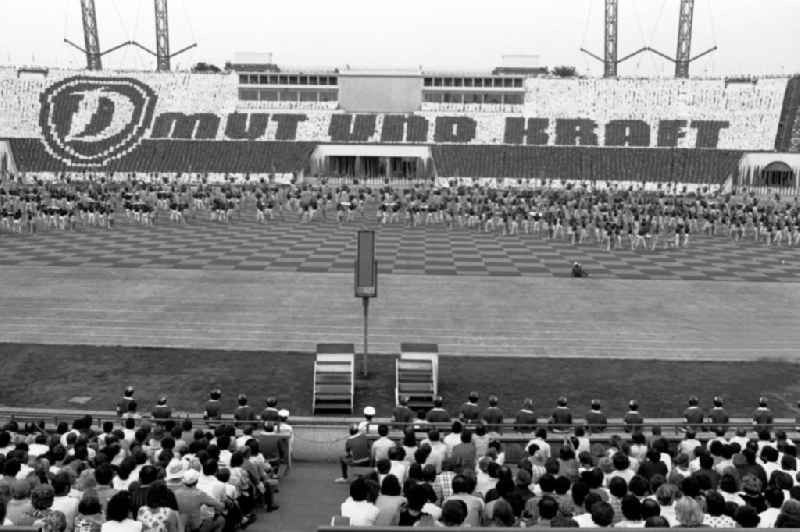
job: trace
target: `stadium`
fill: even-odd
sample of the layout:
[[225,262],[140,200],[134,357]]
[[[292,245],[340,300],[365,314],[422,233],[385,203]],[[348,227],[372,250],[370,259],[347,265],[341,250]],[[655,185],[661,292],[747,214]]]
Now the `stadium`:
[[0,505],[10,530],[110,532],[115,520],[137,531],[326,530],[330,527],[562,527],[631,526],[800,527],[797,452],[800,368],[800,74],[690,76],[691,52],[693,0],[682,1],[674,77],[625,77],[616,68],[630,56],[617,54],[617,0],[605,0],[603,78],[546,68],[527,55],[506,56],[499,67],[477,71],[416,68],[284,67],[267,54],[239,54],[222,69],[170,70],[169,42],[166,0],[155,0],[158,71],[102,68],[93,0],[81,1],[85,47],[86,67],[0,65],[0,378]]

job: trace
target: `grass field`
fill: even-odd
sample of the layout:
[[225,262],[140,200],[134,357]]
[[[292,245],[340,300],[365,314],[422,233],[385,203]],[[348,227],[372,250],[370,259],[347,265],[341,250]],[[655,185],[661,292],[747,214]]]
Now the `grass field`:
[[[199,412],[211,387],[222,387],[225,411],[232,411],[237,393],[247,393],[254,407],[261,408],[267,395],[273,395],[295,415],[310,415],[314,354],[294,352],[267,352],[16,344],[0,344],[3,368],[0,374],[0,402],[6,406],[66,408],[81,408],[69,399],[88,396],[85,409],[111,409],[125,385],[135,385],[141,409],[150,409],[159,395],[166,394],[172,407],[178,411]],[[524,396],[534,398],[538,415],[547,415],[559,395],[566,395],[577,414],[583,415],[591,399],[601,399],[609,416],[622,416],[628,399],[637,398],[646,417],[679,417],[690,394],[697,394],[706,408],[717,393],[725,397],[730,412],[736,416],[750,416],[759,395],[766,395],[777,416],[795,417],[795,403],[800,396],[800,365],[786,362],[768,361],[742,362],[708,362],[593,359],[440,357],[440,392],[453,412],[471,390],[480,391],[483,405],[488,394],[497,393],[508,415],[514,414]],[[357,379],[356,406],[375,405],[380,415],[387,415],[394,404],[394,356],[370,356],[370,377]]]

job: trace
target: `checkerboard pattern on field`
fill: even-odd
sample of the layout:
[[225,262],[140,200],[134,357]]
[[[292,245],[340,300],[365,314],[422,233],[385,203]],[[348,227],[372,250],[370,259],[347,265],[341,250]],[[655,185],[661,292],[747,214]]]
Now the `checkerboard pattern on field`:
[[710,237],[694,234],[687,248],[630,251],[629,246],[608,252],[592,241],[575,247],[564,240],[549,241],[538,235],[497,236],[472,229],[447,229],[440,225],[409,228],[402,224],[378,225],[374,213],[350,223],[337,224],[328,212],[328,219],[305,224],[294,213],[264,224],[256,223],[254,211],[248,210],[237,213],[230,225],[196,217],[181,225],[165,221],[153,226],[136,225],[123,221],[110,231],[92,228],[75,231],[47,231],[34,234],[0,234],[0,265],[98,266],[136,268],[153,268],[340,273],[352,272],[356,248],[355,233],[359,228],[377,229],[377,255],[380,273],[430,275],[549,276],[568,276],[573,261],[580,261],[591,277],[621,279],[711,280],[793,282],[800,281],[800,248],[777,247],[751,242],[734,242],[723,236]]

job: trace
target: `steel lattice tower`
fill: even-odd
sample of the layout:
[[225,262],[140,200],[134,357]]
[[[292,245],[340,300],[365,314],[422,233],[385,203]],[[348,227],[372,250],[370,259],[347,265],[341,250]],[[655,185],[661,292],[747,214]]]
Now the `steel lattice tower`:
[[83,30],[84,34],[86,62],[88,70],[102,70],[102,66],[100,49],[96,19],[96,14],[94,0],[81,0]]
[[692,24],[693,18],[694,0],[681,0],[679,19],[675,74],[675,78],[689,78],[689,67],[691,59]]
[[604,72],[604,77],[617,77],[618,52],[618,33],[617,29],[618,23],[618,0],[605,0],[605,25]]
[[154,0],[156,31],[156,47],[157,71],[171,71],[170,58],[168,20],[168,13],[167,0]]

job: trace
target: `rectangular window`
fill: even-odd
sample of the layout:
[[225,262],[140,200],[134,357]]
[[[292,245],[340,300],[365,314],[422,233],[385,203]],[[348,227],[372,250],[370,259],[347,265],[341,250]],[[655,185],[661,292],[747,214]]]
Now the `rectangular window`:
[[442,95],[441,93],[431,92],[425,92],[424,95],[424,101],[430,103],[441,103],[442,101]]
[[239,74],[239,83],[242,84],[247,84],[248,82],[248,78],[247,74]]
[[298,80],[296,75],[291,75],[293,76],[289,76],[289,84],[292,85],[296,85],[298,84]]
[[318,77],[316,76],[310,76],[308,77],[309,85],[318,85]]
[[484,103],[491,104],[500,104],[502,99],[501,94],[495,93],[486,93],[485,96]]
[[483,102],[483,98],[481,93],[470,92],[465,94],[465,98],[464,103],[473,104],[479,104]]
[[503,80],[500,78],[494,78],[493,83],[493,87],[502,87],[503,85]]
[[483,87],[483,79],[479,78],[475,78],[474,81],[474,87]]
[[256,74],[253,74],[249,75],[249,84],[258,84],[258,75]]
[[258,93],[257,89],[245,88],[239,88],[239,99],[246,101],[254,101],[258,100]]
[[432,80],[432,78],[425,78],[424,81],[424,86],[427,87],[431,87],[433,83]]
[[284,89],[280,91],[279,97],[281,101],[296,102],[298,99],[298,91]]
[[445,78],[444,81],[444,86],[447,87],[452,87],[453,85],[453,79],[451,78]]
[[279,78],[279,84],[284,85],[288,84],[288,76],[284,75],[280,75]]
[[329,84],[334,86],[338,84],[338,80],[337,77],[330,77],[329,80]]
[[268,78],[268,84],[272,84],[273,85],[278,83],[278,76],[274,75],[269,75]]
[[514,81],[514,87],[517,88],[522,88],[523,86],[523,80],[520,78],[515,78]]
[[455,78],[454,81],[454,86],[457,87],[462,87],[463,85],[463,79],[461,78]]
[[504,95],[504,103],[512,105],[521,105],[523,102],[523,95],[518,93],[510,93]]
[[493,82],[492,78],[484,78],[484,87],[491,87],[493,86]]
[[442,78],[435,78],[434,81],[434,86],[437,87],[441,87],[442,85]]
[[300,100],[304,102],[317,102],[317,91],[309,90],[304,90],[300,92]]
[[306,76],[299,76],[299,85],[307,85],[308,83],[308,77]]
[[465,88],[466,87],[472,87],[473,85],[473,79],[471,78],[466,78],[463,80]]
[[277,101],[278,97],[278,91],[275,89],[260,89],[260,101]]
[[503,81],[503,86],[506,88],[512,88],[513,86],[513,79],[509,78],[505,78]]

